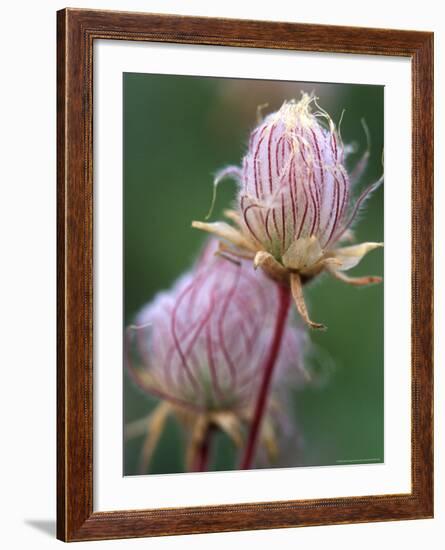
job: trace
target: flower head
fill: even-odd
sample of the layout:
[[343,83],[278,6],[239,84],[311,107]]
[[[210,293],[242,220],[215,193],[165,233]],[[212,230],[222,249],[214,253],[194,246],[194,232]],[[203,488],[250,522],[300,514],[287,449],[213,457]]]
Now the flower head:
[[325,270],[346,282],[354,284],[366,284],[379,281],[376,277],[350,279],[342,273],[355,266],[367,252],[383,245],[379,243],[369,243],[341,248],[336,248],[341,241],[352,237],[349,229],[365,199],[380,184],[380,180],[366,189],[355,201],[351,201],[352,180],[345,166],[346,149],[330,116],[318,106],[314,97],[304,93],[300,101],[285,102],[278,111],[267,116],[251,133],[247,152],[242,162],[242,168],[228,167],[217,176],[215,185],[224,177],[235,177],[239,183],[237,210],[228,214],[236,223],[236,228],[223,222],[212,224],[194,222],[194,226],[218,235],[231,245],[223,245],[226,249],[233,245],[242,250],[242,256],[253,258],[256,267],[260,266],[273,278],[290,284],[298,309],[307,322],[316,328],[322,326],[309,320],[302,296],[301,285]]
[[[162,292],[137,315],[135,326],[129,328],[129,350],[128,371],[142,389],[165,400],[176,413],[194,424],[199,417],[209,424],[217,424],[229,433],[235,441],[240,442],[240,421],[248,421],[261,379],[264,357],[271,343],[277,305],[274,299],[274,283],[260,271],[254,272],[246,261],[234,262],[214,255],[218,244],[214,240],[206,248],[194,269],[179,279],[170,291]],[[291,369],[298,372],[301,380],[306,376],[302,358],[306,335],[304,331],[288,323],[285,329],[275,375],[276,384]]]
[[[317,239],[321,250],[337,241],[345,229],[345,218],[349,203],[349,178],[344,165],[344,148],[330,119],[328,128],[321,124],[320,117],[311,113],[310,105],[314,98],[305,95],[300,102],[285,102],[278,112],[270,114],[251,134],[248,151],[243,160],[242,175],[239,196],[239,204],[244,225],[250,236],[278,260],[282,259],[285,266],[290,260],[289,251],[297,240]],[[303,267],[301,256],[293,265]]]
[[[259,380],[265,351],[269,347],[277,306],[274,296],[273,284],[262,272],[253,272],[247,262],[235,263],[213,256],[216,248],[213,242],[204,252],[195,269],[180,278],[170,291],[159,293],[152,302],[143,308],[137,316],[135,329],[132,334],[141,370],[146,375],[144,387],[174,403],[181,404],[192,409],[215,410],[244,407],[254,393]],[[302,370],[302,347],[304,332],[289,324],[286,328],[278,370],[283,372],[292,365]]]

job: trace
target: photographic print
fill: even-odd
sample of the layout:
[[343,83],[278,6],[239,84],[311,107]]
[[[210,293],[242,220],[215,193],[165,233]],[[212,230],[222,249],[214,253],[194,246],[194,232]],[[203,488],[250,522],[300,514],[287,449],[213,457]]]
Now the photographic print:
[[433,517],[433,316],[433,32],[88,10],[64,9],[57,13],[57,278],[58,284],[57,363],[57,537],[64,542],[398,520]]
[[235,79],[132,73],[123,74],[124,151],[124,475],[167,474],[187,472],[380,463],[384,461],[383,262],[383,136],[384,86]]

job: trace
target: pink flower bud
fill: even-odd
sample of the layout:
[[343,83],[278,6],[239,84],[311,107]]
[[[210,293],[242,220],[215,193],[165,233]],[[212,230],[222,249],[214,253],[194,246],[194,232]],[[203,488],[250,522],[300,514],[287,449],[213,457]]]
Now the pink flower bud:
[[317,250],[329,249],[342,235],[347,228],[355,212],[350,211],[350,180],[344,164],[345,148],[330,116],[319,108],[313,113],[310,106],[316,99],[305,94],[299,102],[292,101],[284,103],[280,110],[269,115],[251,134],[247,153],[244,158],[240,178],[239,204],[245,226],[252,239],[277,259],[281,260],[292,244],[301,239],[303,249],[310,238],[317,243]]
[[[351,186],[362,174],[369,155],[367,150],[350,177],[345,167],[346,149],[329,115],[317,105],[316,98],[303,94],[301,101],[285,102],[279,111],[269,115],[251,134],[247,153],[243,159],[242,168],[228,166],[218,173],[214,181],[214,193],[209,217],[215,201],[217,187],[222,180],[229,177],[236,179],[239,185],[238,209],[226,211],[226,215],[234,225],[223,222],[208,223],[197,221],[192,222],[192,226],[221,238],[226,253],[253,259],[255,268],[260,267],[271,278],[283,285],[289,284],[298,313],[311,328],[325,328],[323,324],[311,321],[304,299],[303,285],[325,271],[347,284],[361,286],[381,282],[381,276],[349,277],[343,272],[354,268],[369,251],[382,247],[384,243],[370,242],[338,248],[341,240],[351,240],[353,236],[349,229],[365,199],[383,182],[383,177],[362,191],[358,198],[351,201]],[[316,112],[311,110],[312,102],[316,107]]]
[[[161,293],[137,315],[135,330],[130,333],[133,351],[132,358],[137,355],[136,361],[129,370],[140,386],[152,393],[179,405],[200,410],[222,410],[246,408],[256,396],[266,353],[271,344],[277,308],[274,283],[260,271],[255,272],[249,262],[234,263],[214,255],[216,245],[214,241],[205,250],[193,271],[180,278],[170,291]],[[292,366],[303,374],[302,357],[305,333],[289,324],[286,328],[275,375],[277,380]]]

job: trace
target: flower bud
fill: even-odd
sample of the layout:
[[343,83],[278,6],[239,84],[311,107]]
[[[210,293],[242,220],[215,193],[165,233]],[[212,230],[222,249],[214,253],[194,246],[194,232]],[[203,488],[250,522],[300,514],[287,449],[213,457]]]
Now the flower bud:
[[312,114],[311,105],[316,99],[304,94],[299,102],[292,101],[284,103],[280,110],[269,115],[251,134],[248,151],[243,160],[239,203],[245,225],[252,238],[277,259],[282,259],[296,240],[308,244],[311,237],[318,241],[314,254],[336,242],[344,230],[349,203],[349,177],[344,165],[345,150],[341,140],[329,116],[320,110]]
[[[133,354],[137,356],[137,365],[130,369],[138,384],[148,391],[178,405],[200,411],[247,409],[256,396],[266,352],[271,344],[277,308],[274,284],[262,271],[255,272],[247,261],[235,263],[214,255],[216,248],[214,241],[205,251],[194,270],[180,278],[170,291],[161,293],[137,315],[135,330],[131,334]],[[276,371],[277,380],[293,365],[303,374],[302,355],[305,333],[289,324],[286,328]]]
[[[289,284],[298,311],[307,324],[314,328],[325,328],[322,324],[311,321],[305,303],[302,287],[305,283],[324,271],[349,284],[359,286],[381,282],[381,277],[372,276],[353,278],[342,273],[355,267],[368,252],[380,247],[384,243],[369,242],[338,249],[339,242],[353,237],[349,229],[365,199],[383,182],[383,177],[365,189],[354,201],[350,200],[352,184],[362,173],[368,157],[367,150],[350,178],[345,167],[346,149],[329,115],[318,106],[314,97],[303,94],[300,101],[285,102],[278,111],[269,115],[251,133],[247,152],[240,168],[229,166],[217,174],[214,184],[215,194],[217,186],[222,179],[228,177],[236,178],[239,186],[237,211],[228,211],[227,216],[236,226],[223,222],[208,223],[193,221],[192,226],[220,237],[227,253],[252,259],[255,268],[261,267],[268,276],[282,284]],[[316,106],[316,111],[312,111],[311,104]]]

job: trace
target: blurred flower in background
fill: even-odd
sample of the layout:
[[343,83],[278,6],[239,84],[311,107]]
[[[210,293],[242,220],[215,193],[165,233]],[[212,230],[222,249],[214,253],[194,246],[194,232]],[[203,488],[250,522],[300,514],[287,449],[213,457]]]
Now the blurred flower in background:
[[[242,448],[261,378],[264,359],[271,344],[278,305],[275,299],[275,284],[261,272],[252,270],[250,263],[241,260],[236,262],[215,256],[219,244],[214,240],[208,243],[192,271],[181,277],[170,291],[160,293],[138,314],[134,325],[127,329],[127,368],[132,378],[143,391],[160,398],[161,402],[148,417],[127,425],[126,436],[131,437],[146,433],[146,440],[141,453],[140,472],[144,473],[169,415],[179,420],[188,440],[185,461],[187,470],[200,470],[210,468],[210,442],[213,430],[222,430],[238,448]],[[282,435],[287,412],[274,389],[292,384],[299,385],[308,380],[309,376],[303,364],[303,356],[307,341],[304,329],[295,325],[289,317],[286,323],[272,387],[272,395],[260,432],[259,441],[268,460],[276,462],[280,453],[276,430]]]

